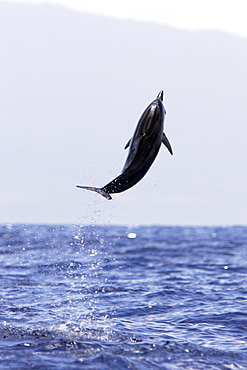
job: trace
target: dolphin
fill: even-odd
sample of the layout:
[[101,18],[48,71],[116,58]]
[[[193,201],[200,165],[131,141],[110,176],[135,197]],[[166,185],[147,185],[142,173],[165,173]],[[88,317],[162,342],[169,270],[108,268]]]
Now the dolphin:
[[139,120],[133,136],[128,142],[125,147],[125,149],[129,147],[128,155],[121,174],[110,182],[101,188],[77,185],[78,188],[89,190],[99,193],[108,200],[112,199],[110,194],[119,193],[131,188],[143,178],[151,166],[155,159],[162,143],[166,146],[169,152],[173,154],[172,148],[167,137],[163,131],[164,127],[164,119],[166,112],[163,103],[163,90],[161,90],[154,101],[146,108]]

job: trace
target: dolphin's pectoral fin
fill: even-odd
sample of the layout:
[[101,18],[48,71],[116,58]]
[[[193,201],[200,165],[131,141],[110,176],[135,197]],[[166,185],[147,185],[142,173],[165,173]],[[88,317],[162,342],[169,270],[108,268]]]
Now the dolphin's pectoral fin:
[[127,143],[125,147],[123,148],[126,149],[130,146],[131,138]]
[[112,198],[109,193],[108,193],[104,190],[101,188],[92,187],[84,186],[76,185],[76,187],[84,189],[89,190],[96,192],[100,194],[104,197],[109,200],[113,199]]
[[173,155],[173,151],[169,141],[165,134],[163,133],[162,139],[162,143],[166,146],[171,155]]

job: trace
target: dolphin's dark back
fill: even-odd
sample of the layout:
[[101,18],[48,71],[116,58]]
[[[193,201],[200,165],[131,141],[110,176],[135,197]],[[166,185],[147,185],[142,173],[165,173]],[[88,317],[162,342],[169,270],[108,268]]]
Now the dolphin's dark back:
[[125,171],[116,178],[102,188],[105,192],[109,194],[122,192],[129,189],[130,188],[139,182],[145,175],[151,166],[153,162],[157,155],[160,148],[160,144],[154,152],[152,157],[151,157],[141,164],[139,166],[135,165],[136,166],[131,166]]
[[[135,131],[131,141],[128,155],[122,172],[124,172],[127,168],[132,167],[138,167],[143,164],[144,165],[143,161],[149,157],[153,157],[153,151],[160,145],[163,132],[165,111],[162,101],[159,99],[155,99],[146,109],[143,113],[139,120]],[[155,109],[152,109],[152,106],[155,106]],[[153,160],[156,158],[154,156]]]

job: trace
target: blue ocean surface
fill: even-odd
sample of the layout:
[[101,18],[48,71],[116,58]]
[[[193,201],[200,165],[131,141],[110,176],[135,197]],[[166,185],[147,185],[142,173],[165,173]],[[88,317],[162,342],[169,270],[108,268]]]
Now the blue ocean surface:
[[124,226],[34,225],[0,225],[0,298],[0,369],[89,369],[93,370],[124,369],[220,369],[228,370],[247,369],[247,263],[247,227],[178,227],[158,226],[128,227]]

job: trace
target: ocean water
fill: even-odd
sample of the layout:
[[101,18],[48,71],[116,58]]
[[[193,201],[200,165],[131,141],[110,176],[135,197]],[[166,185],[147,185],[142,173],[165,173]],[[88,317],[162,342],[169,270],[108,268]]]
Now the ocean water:
[[247,369],[247,227],[182,227],[152,226],[148,227],[56,225],[14,225],[0,225],[0,369],[136,369],[140,370],[153,369]]

